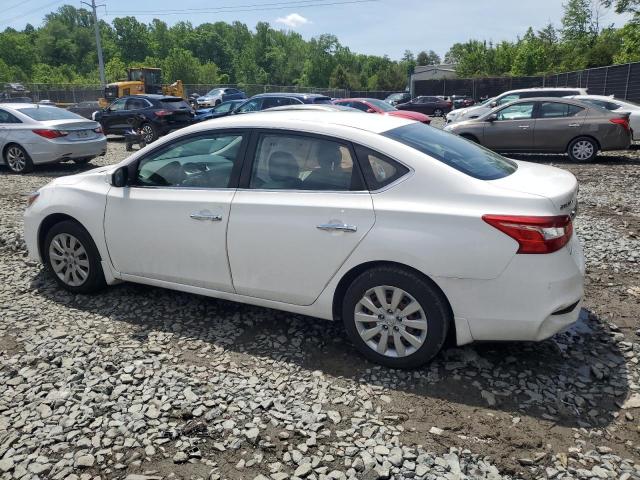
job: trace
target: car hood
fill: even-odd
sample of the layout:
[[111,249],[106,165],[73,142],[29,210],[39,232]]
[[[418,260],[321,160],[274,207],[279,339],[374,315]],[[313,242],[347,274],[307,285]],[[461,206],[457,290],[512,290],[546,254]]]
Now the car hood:
[[452,118],[458,121],[461,121],[468,118],[472,116],[477,117],[482,115],[490,111],[491,109],[490,107],[477,105],[466,108],[455,110],[448,115],[448,118]]
[[72,175],[60,177],[50,182],[47,186],[66,185],[75,185],[81,182],[94,179],[100,177],[106,182],[107,178],[106,176],[107,172],[113,171],[120,165],[118,164],[95,168],[87,171]]
[[404,110],[393,111],[385,112],[386,115],[391,116],[409,119],[421,122],[429,121],[431,119],[427,115],[417,112],[410,111]]
[[512,160],[518,165],[518,169],[512,174],[500,179],[488,181],[494,186],[505,189],[544,197],[550,199],[557,210],[557,214],[570,215],[576,212],[578,187],[577,179],[572,173],[559,168],[522,161]]

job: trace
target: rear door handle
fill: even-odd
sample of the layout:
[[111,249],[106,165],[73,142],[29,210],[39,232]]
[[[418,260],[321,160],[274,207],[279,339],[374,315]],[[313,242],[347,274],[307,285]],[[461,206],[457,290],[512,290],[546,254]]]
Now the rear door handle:
[[531,127],[528,125],[519,125],[518,128],[523,129],[528,129]]
[[191,214],[190,213],[190,218],[195,220],[202,221],[219,221],[223,220],[221,215],[210,214],[202,212],[195,212]]
[[325,224],[317,225],[317,228],[324,231],[335,231],[356,232],[358,227],[354,225],[345,224],[341,224],[335,223],[337,224]]
[[570,127],[580,127],[580,124],[576,123],[572,123],[572,124],[567,125]]

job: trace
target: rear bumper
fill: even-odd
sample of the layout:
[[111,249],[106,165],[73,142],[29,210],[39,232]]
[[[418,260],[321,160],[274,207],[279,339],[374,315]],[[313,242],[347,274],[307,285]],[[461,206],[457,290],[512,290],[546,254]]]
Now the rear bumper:
[[584,259],[581,245],[575,234],[569,244],[559,251],[545,255],[516,255],[501,275],[493,280],[447,279],[440,278],[436,279],[450,302],[456,318],[469,324],[470,340],[481,341],[539,341],[550,337],[574,323],[578,318],[583,297]]
[[94,140],[80,141],[46,141],[30,144],[26,144],[25,147],[31,158],[34,164],[50,163],[70,159],[75,159],[100,156],[105,154],[107,149],[107,138],[103,136]]

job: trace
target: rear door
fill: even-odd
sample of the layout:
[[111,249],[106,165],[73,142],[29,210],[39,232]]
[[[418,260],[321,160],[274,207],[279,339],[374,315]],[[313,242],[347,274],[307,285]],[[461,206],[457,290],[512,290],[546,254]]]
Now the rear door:
[[126,98],[122,98],[115,101],[108,107],[106,112],[101,116],[100,121],[107,131],[106,133],[122,133],[128,126],[126,122],[127,114],[125,107],[127,100]]
[[534,146],[536,151],[565,152],[570,141],[581,134],[587,110],[578,106],[566,103],[549,101],[545,102],[539,102],[539,107],[537,110],[534,134]]
[[240,188],[233,199],[228,230],[228,251],[235,291],[239,294],[297,305],[310,305],[315,301],[330,280],[373,226],[374,214],[371,195],[366,189],[351,146],[346,142],[332,138],[285,131],[270,131],[257,134],[250,151],[254,151],[251,162],[244,168]]
[[496,112],[497,118],[493,121],[486,121],[484,124],[484,132],[482,144],[491,149],[501,151],[525,151],[533,149],[533,135],[536,122],[534,117],[534,113],[536,102],[524,102],[510,105],[509,105]]

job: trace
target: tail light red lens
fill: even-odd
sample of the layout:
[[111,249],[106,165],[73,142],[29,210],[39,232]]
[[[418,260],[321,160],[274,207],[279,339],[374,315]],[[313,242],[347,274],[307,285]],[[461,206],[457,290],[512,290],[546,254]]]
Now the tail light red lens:
[[626,130],[629,131],[630,128],[628,118],[616,118],[610,119],[610,122],[621,126]]
[[173,112],[168,110],[157,110],[159,111],[155,111],[154,114],[159,117],[162,117],[167,116],[173,114]]
[[567,244],[571,238],[573,231],[572,222],[570,216],[515,216],[493,215],[484,215],[482,220],[504,233],[518,242],[519,246],[517,253],[522,254],[542,254],[551,253],[559,250]]
[[53,139],[63,137],[68,135],[68,132],[59,130],[43,129],[33,129],[32,132],[42,137],[49,139]]

